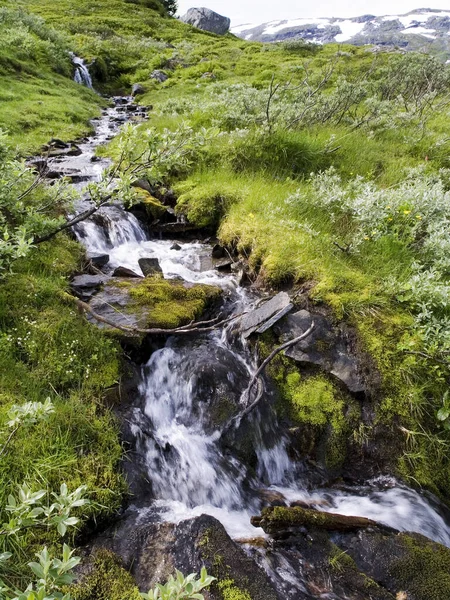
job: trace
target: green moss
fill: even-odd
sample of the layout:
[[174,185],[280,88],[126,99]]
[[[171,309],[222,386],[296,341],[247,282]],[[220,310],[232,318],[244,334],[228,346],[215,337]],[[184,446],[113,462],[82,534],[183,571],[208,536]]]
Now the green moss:
[[220,592],[223,600],[252,600],[250,594],[245,590],[243,590],[236,586],[234,580],[230,579],[224,579],[218,581],[216,585]]
[[174,188],[179,195],[176,211],[180,214],[185,214],[190,222],[200,227],[217,227],[221,219],[232,204],[239,201],[240,195],[233,183],[225,184],[219,181],[212,181],[195,185],[195,180],[186,184],[180,184]]
[[75,600],[140,600],[141,597],[131,574],[125,570],[119,558],[113,553],[106,550],[98,550],[91,560],[88,573],[83,578],[81,582],[70,589],[71,594]]
[[213,286],[199,284],[187,287],[183,282],[166,280],[158,276],[151,276],[137,282],[121,282],[116,284],[127,289],[131,299],[128,310],[133,311],[133,306],[143,306],[150,309],[147,325],[149,327],[174,328],[188,323],[199,317],[212,303],[220,298],[221,290]]
[[391,574],[396,580],[400,589],[404,589],[417,600],[448,600],[450,596],[450,549],[439,544],[435,544],[424,538],[414,537],[400,533],[399,537],[406,552],[405,556],[393,562],[390,569]]

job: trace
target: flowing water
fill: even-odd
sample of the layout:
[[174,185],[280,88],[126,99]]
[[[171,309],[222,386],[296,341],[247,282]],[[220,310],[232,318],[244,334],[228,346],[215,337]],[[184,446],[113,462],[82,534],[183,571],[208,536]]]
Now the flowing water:
[[93,89],[92,79],[88,68],[85,64],[83,59],[71,53],[72,62],[75,67],[74,81],[91,89]]
[[[254,357],[246,343],[229,327],[223,330],[184,340],[170,338],[164,347],[154,352],[142,367],[139,391],[131,421],[137,449],[144,459],[153,494],[145,500],[148,507],[157,507],[162,519],[176,522],[205,513],[219,518],[233,538],[247,538],[265,534],[250,524],[250,515],[258,514],[267,493],[280,494],[289,502],[302,501],[326,511],[371,518],[399,530],[416,531],[450,547],[450,529],[436,500],[410,489],[388,476],[368,481],[364,486],[310,490],[304,464],[288,456],[286,440],[270,407],[252,415],[245,434],[251,442],[257,466],[250,470],[241,458],[222,443],[220,427],[211,423],[211,402],[221,385],[236,395],[236,411],[240,407],[239,398],[256,368]],[[211,253],[209,247],[197,242],[180,242],[181,250],[172,249],[172,241],[151,239],[135,217],[116,205],[103,208],[101,225],[96,219],[80,224],[75,232],[90,252],[109,253],[111,269],[120,264],[139,272],[139,257],[157,257],[166,278],[180,277],[186,281],[218,285],[224,289],[227,312],[240,313],[251,308],[256,300],[249,292],[241,288],[233,275],[221,275],[211,267],[205,269],[203,258]],[[96,124],[97,134],[82,145],[83,155],[65,160],[85,178],[93,180],[99,177],[105,162],[90,162],[97,144],[104,143],[116,126],[117,107],[109,109]],[[277,571],[295,587],[295,577],[280,557]]]

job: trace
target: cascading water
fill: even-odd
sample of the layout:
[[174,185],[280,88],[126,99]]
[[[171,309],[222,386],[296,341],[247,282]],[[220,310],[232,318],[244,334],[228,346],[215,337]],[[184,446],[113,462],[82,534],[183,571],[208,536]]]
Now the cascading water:
[[[138,396],[130,420],[137,451],[145,463],[153,494],[145,500],[146,506],[156,508],[160,519],[176,522],[205,513],[219,518],[233,538],[249,538],[263,533],[250,525],[250,515],[259,513],[265,493],[275,493],[284,497],[287,502],[302,501],[320,510],[369,517],[399,530],[416,531],[450,547],[450,529],[436,503],[390,478],[381,478],[367,482],[365,486],[342,489],[324,489],[308,490],[303,475],[305,467],[288,455],[286,441],[269,406],[264,414],[255,411],[246,426],[245,436],[253,455],[252,469],[248,468],[236,448],[224,445],[221,438],[221,426],[211,418],[219,392],[234,398],[234,412],[240,409],[240,398],[256,368],[254,358],[245,341],[234,334],[231,326],[220,333],[212,333],[187,340],[169,339],[164,347],[154,352],[142,370]],[[249,293],[239,287],[234,276],[220,274],[212,268],[204,268],[201,258],[211,253],[205,244],[181,242],[181,247],[173,248],[171,240],[150,240],[136,218],[119,206],[104,207],[94,218],[76,226],[76,234],[91,252],[106,253],[110,256],[109,268],[121,265],[139,272],[138,258],[151,256],[158,258],[165,277],[221,286],[227,297],[227,306],[232,306],[235,314],[251,308],[255,301]],[[295,589],[285,596],[295,598],[295,590],[303,589],[286,559],[273,553],[272,562],[264,556],[259,560],[267,570],[275,572]],[[91,181],[99,177],[99,171],[83,156],[70,159]],[[105,140],[111,118],[110,112],[97,125],[99,143]],[[93,137],[85,148],[88,157],[92,156],[96,143]]]
[[75,67],[74,81],[79,84],[84,85],[89,88],[93,89],[92,79],[88,68],[84,62],[84,60],[72,53],[71,56],[72,62]]

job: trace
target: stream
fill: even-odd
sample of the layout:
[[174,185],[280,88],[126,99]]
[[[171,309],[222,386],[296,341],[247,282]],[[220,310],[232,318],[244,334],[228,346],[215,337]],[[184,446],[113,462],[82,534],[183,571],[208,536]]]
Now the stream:
[[[231,537],[241,541],[266,534],[250,524],[250,517],[259,513],[269,494],[281,495],[288,503],[300,501],[320,510],[370,518],[401,531],[415,531],[450,547],[450,528],[438,501],[430,495],[412,490],[391,477],[381,476],[357,487],[310,488],[306,465],[287,452],[287,439],[269,405],[251,415],[245,434],[252,448],[252,467],[247,466],[240,453],[221,444],[220,428],[214,427],[210,413],[210,401],[220,385],[238,401],[258,365],[249,344],[229,326],[222,330],[188,339],[169,338],[164,347],[154,351],[140,367],[140,380],[136,402],[131,414],[131,431],[135,438],[136,451],[145,467],[152,492],[131,509],[143,517],[150,511],[162,521],[178,522],[203,514],[212,515],[222,523]],[[173,240],[151,239],[142,224],[118,204],[101,208],[102,223],[92,219],[78,225],[75,234],[91,254],[109,254],[108,274],[119,264],[140,273],[138,259],[144,257],[158,257],[165,278],[181,278],[185,281],[220,286],[224,291],[224,310],[230,314],[239,314],[252,308],[258,300],[253,292],[240,286],[233,274],[221,274],[211,266],[206,268],[204,258],[212,254],[209,244],[176,240],[182,249],[173,249]],[[78,188],[99,178],[108,161],[94,159],[95,149],[119,131],[121,123],[136,113],[127,111],[132,98],[115,98],[113,107],[106,109],[100,119],[94,121],[95,133],[80,144],[81,155],[52,159],[50,168],[73,176]],[[286,564],[275,565],[260,557],[260,562],[273,580],[283,579],[291,581],[287,596],[295,598],[295,589],[302,589]]]

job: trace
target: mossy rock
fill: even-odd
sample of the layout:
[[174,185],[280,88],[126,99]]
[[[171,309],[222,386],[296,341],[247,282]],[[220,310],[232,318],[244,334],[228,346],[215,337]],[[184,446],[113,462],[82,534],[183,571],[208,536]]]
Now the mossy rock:
[[112,552],[104,549],[99,549],[91,559],[84,575],[79,583],[71,587],[70,591],[74,600],[141,600],[140,594],[130,573],[124,569],[123,565],[119,557]]
[[[166,280],[158,275],[140,279],[130,278],[114,278],[104,285],[103,289],[92,299],[90,305],[95,312],[108,320],[121,326],[142,329],[173,329],[189,323],[197,319],[221,297],[222,291],[217,287],[201,284],[192,285],[182,281]],[[140,332],[116,330],[110,326],[102,323],[93,321],[101,328],[106,330],[112,335],[126,342],[141,343],[145,335]]]

